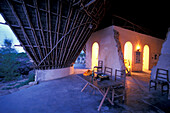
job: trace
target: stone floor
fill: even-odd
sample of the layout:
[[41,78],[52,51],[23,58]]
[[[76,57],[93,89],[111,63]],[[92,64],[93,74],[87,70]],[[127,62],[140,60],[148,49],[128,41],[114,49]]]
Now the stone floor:
[[[63,78],[40,83],[40,84],[21,90],[5,96],[0,96],[0,113],[94,113],[98,112],[97,109],[102,98],[102,97],[97,91],[96,94],[92,94],[90,86],[88,87],[81,93],[80,91],[85,84],[86,83],[74,75],[70,75],[70,76]],[[170,112],[170,100],[168,100],[166,94],[162,96],[159,88],[155,91],[153,88],[149,93],[148,86],[149,78],[149,74],[145,73],[132,73],[132,76],[127,76],[126,87],[126,101],[123,103],[118,100],[115,101],[115,105],[111,106],[106,100],[103,105],[100,112],[105,113],[111,113],[115,112],[117,113],[121,112],[128,113],[139,112],[144,113],[148,112],[151,113],[155,113]]]

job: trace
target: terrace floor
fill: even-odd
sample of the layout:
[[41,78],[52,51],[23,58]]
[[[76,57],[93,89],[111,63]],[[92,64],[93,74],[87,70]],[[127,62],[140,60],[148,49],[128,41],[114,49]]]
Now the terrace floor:
[[[93,94],[90,87],[87,87],[82,93],[80,92],[82,88],[86,83],[74,75],[69,75],[69,76],[62,78],[45,82],[41,82],[40,84],[21,90],[5,96],[0,96],[0,113],[94,113],[98,112],[97,109],[102,98],[102,96],[97,92]],[[126,113],[131,112],[145,112],[143,113],[149,112],[154,113],[154,112],[158,113],[165,112],[170,112],[170,100],[167,99],[167,95],[161,95],[161,91],[159,88],[155,91],[153,88],[149,93],[148,87],[149,79],[150,75],[146,73],[132,73],[132,76],[127,76],[126,87],[126,101],[123,103],[118,100],[115,101],[115,105],[111,106],[106,100],[103,105],[100,112],[108,113],[117,112],[115,113],[122,112]],[[77,73],[81,73],[81,70],[78,70]]]

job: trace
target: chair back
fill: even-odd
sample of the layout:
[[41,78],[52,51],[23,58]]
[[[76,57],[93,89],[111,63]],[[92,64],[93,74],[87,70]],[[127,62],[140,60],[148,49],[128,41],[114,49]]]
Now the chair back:
[[110,79],[112,79],[112,68],[108,67],[105,67],[104,72],[104,74],[109,76]]
[[121,81],[125,79],[126,75],[125,77],[126,73],[125,75],[125,70],[119,70],[115,69],[115,81],[121,80]]
[[156,80],[164,81],[169,82],[169,79],[168,70],[164,69],[158,68],[156,74]]
[[97,72],[102,72],[103,70],[103,62],[104,61],[100,60],[98,62]]
[[98,67],[103,67],[103,62],[104,61],[100,60],[98,62]]

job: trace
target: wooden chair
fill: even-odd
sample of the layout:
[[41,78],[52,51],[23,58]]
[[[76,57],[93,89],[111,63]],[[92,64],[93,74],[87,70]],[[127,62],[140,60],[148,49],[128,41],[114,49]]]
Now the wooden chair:
[[113,87],[114,88],[114,92],[112,92],[112,101],[114,101],[114,98],[123,97],[123,100],[125,100],[125,85],[126,75],[125,70],[119,70],[115,69],[115,82],[118,82],[118,85]]
[[119,70],[115,69],[115,81],[119,80],[123,80],[124,78],[125,70]]
[[103,68],[103,61],[101,60],[98,61],[98,66],[94,66],[93,71],[96,67],[97,68],[97,72],[94,73],[98,74],[102,74]]
[[109,76],[109,79],[112,79],[112,68],[108,67],[105,67],[104,72],[104,74]]
[[[168,70],[163,69],[159,68],[158,68],[156,72],[156,79],[154,80],[150,80],[149,87],[149,91],[151,87],[152,89],[154,87],[156,91],[157,85],[158,84],[162,85],[161,86],[162,96],[164,92],[170,93],[169,92],[169,79]],[[166,88],[168,89],[164,90],[164,86],[168,87]],[[153,86],[150,84],[154,83],[154,85]]]
[[[104,70],[104,72],[97,73],[101,75],[103,75],[101,74],[108,75],[110,77],[108,78],[104,78],[100,81],[107,79],[105,80],[112,79],[112,68],[108,67],[105,67]],[[103,91],[106,91],[106,89],[103,89]],[[95,89],[94,87],[93,91]]]

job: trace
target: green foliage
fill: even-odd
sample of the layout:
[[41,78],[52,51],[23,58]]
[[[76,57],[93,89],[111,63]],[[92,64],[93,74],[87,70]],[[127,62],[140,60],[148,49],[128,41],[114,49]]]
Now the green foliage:
[[4,46],[7,48],[11,48],[12,44],[12,40],[6,39],[4,41]]
[[13,79],[13,77],[18,76],[19,76],[19,73],[16,71],[19,67],[19,63],[20,62],[16,61],[16,54],[3,54],[0,59],[1,59],[0,71],[0,75],[3,76],[5,76],[5,81],[9,81]]
[[[15,49],[11,48],[12,44],[12,41],[7,39],[4,40],[4,45],[3,45],[1,49],[0,47],[0,78],[4,78],[5,81],[10,81],[16,79],[16,77],[22,75],[18,72],[19,66],[20,68],[22,64],[27,62],[28,60],[29,62],[29,58],[28,58],[25,53],[17,53],[17,51]],[[22,59],[25,58],[24,61],[20,60],[21,59]]]
[[84,57],[83,56],[85,57],[85,53],[80,53],[80,57]]
[[6,87],[2,88],[2,90],[6,90],[13,89],[13,87]]
[[16,76],[19,74],[16,72],[15,71],[18,66],[18,62],[15,61],[17,52],[13,49],[11,48],[12,44],[12,41],[7,39],[5,39],[4,42],[4,48],[3,46],[0,50],[0,77],[5,77],[5,81],[7,81],[12,80],[12,76]]
[[20,83],[20,84],[15,86],[15,88],[17,88],[21,87],[25,85],[26,85],[30,84],[28,83],[34,81],[35,77],[35,74],[30,74],[28,80],[25,81]]
[[29,77],[28,81],[31,82],[35,80],[35,74],[31,73],[29,76]]
[[6,86],[14,86],[17,82],[15,83],[9,84]]
[[28,84],[30,82],[27,80],[23,82],[22,82],[18,85],[17,85],[13,88],[18,88]]
[[35,78],[35,74],[34,73],[30,73],[32,74],[29,74],[29,78],[23,82],[17,82],[6,85],[9,87],[5,87],[1,89],[3,90],[9,90],[10,89],[22,87],[22,86],[27,85],[30,83],[28,82],[33,82]]
[[0,54],[4,54],[17,53],[17,51],[16,50],[12,48],[12,40],[6,39],[4,39],[4,44],[3,44],[1,49],[0,47]]

